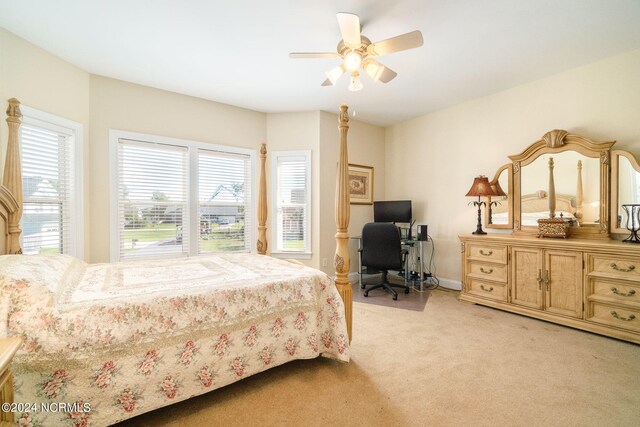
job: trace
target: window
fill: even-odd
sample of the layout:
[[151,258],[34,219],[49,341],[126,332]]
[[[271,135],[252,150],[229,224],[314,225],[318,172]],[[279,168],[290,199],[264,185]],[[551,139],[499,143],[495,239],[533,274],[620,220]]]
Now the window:
[[274,219],[275,245],[274,253],[298,254],[310,256],[311,252],[311,236],[310,232],[311,216],[311,186],[310,182],[311,164],[311,151],[306,150],[300,151],[272,152],[272,160],[272,185],[274,197],[273,204],[277,212]]
[[112,200],[112,261],[125,259],[187,256],[213,252],[247,252],[251,250],[254,208],[251,172],[253,168],[255,155],[252,150],[122,132],[112,130],[111,141],[113,154],[112,183],[116,200]]
[[83,132],[81,124],[27,107],[22,105],[23,122],[20,128],[23,196],[23,214],[21,222],[23,252],[27,254],[46,253],[62,253],[83,258],[82,219],[82,140]]
[[253,211],[250,203],[251,197],[250,174],[251,160],[248,155],[211,150],[198,149],[198,178],[200,184],[198,194],[198,207],[200,226],[198,244],[198,252],[249,251],[251,246],[247,231],[253,229],[251,218]]

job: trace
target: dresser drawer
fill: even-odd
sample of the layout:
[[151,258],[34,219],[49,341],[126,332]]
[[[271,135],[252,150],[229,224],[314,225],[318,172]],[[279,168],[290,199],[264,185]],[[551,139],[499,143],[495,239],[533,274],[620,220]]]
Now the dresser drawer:
[[587,272],[590,277],[601,277],[635,281],[640,283],[640,257],[628,257],[588,254]]
[[640,309],[622,308],[612,305],[605,304],[598,302],[591,302],[590,301],[586,320],[605,325],[640,332]]
[[507,262],[507,246],[497,245],[489,245],[473,243],[467,243],[467,258],[470,260],[476,260],[500,263],[505,265]]
[[604,299],[617,304],[630,304],[640,306],[640,283],[634,282],[628,282],[624,283],[598,278],[590,278],[587,293],[587,297],[591,299]]
[[502,282],[507,283],[507,264],[493,264],[475,261],[470,261],[468,269],[469,274],[476,278]]
[[507,288],[505,284],[480,280],[468,277],[467,280],[467,293],[486,298],[499,301],[507,302]]

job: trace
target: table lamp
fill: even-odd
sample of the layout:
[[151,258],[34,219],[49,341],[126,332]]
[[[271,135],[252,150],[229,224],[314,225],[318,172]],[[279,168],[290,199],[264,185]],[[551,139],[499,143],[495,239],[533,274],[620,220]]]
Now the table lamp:
[[[469,204],[473,203],[473,205],[477,207],[477,229],[471,234],[477,234],[481,235],[488,234],[482,230],[481,211],[482,206],[487,204],[480,198],[488,196],[498,196],[497,190],[493,189],[486,176],[481,175],[473,179],[474,181],[470,189],[466,195],[468,197],[478,197],[478,201],[470,202]],[[503,190],[501,195],[504,195]]]

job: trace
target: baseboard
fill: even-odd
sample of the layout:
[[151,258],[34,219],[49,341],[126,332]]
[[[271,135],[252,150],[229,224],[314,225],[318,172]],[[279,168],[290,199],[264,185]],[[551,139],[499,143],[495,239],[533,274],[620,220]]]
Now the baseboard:
[[443,278],[439,278],[439,285],[444,288],[460,291],[462,288],[461,282],[455,280]]

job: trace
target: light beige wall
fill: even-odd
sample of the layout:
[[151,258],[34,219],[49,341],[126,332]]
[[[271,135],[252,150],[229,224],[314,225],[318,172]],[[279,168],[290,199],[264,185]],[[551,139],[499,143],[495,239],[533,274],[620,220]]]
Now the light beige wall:
[[[321,207],[320,240],[320,260],[327,259],[327,266],[320,265],[320,269],[329,274],[334,274],[333,259],[335,252],[335,190],[336,170],[339,153],[339,145],[340,137],[338,127],[338,115],[321,111],[320,116],[320,131],[321,167],[319,179],[321,183],[320,203]],[[384,128],[359,121],[350,118],[348,136],[348,155],[350,163],[374,167],[374,200],[383,200],[385,196],[385,133]],[[350,205],[350,217],[349,236],[359,236],[362,228],[365,223],[373,221],[373,212],[372,205]],[[358,260],[357,247],[357,241],[351,239],[349,245],[351,261],[351,271],[357,271]]]
[[[87,217],[89,202],[89,184],[90,178],[88,162],[89,154],[89,120],[90,74],[41,49],[5,30],[0,27],[0,100],[2,104],[0,111],[4,112],[7,105],[6,101],[11,98],[16,98],[24,105],[80,123],[84,126],[84,166],[85,260],[90,258],[90,237],[88,233],[91,223]],[[4,117],[0,122],[0,173],[3,169],[8,130]]]
[[474,208],[467,205],[470,200],[464,197],[476,175],[483,174],[492,177],[497,168],[508,161],[507,155],[518,153],[548,131],[557,128],[598,140],[618,140],[616,148],[626,149],[640,156],[640,127],[637,123],[640,104],[640,50],[631,52],[442,110],[386,128],[386,198],[409,198],[413,200],[414,215],[418,223],[426,223],[435,242],[437,276],[460,281],[460,247],[457,235],[475,231],[476,216]]
[[91,118],[91,150],[89,163],[91,172],[91,206],[90,210],[91,226],[91,262],[105,262],[109,260],[109,160],[109,130],[114,129],[212,143],[236,146],[258,150],[261,142],[266,141],[266,114],[121,81],[99,76],[92,75],[90,80],[91,94],[90,110]]
[[312,255],[311,259],[300,259],[299,261],[311,267],[319,268],[320,230],[320,183],[317,177],[320,170],[319,131],[319,112],[283,113],[267,114],[267,148],[268,152],[267,163],[267,185],[268,201],[267,238],[270,252],[274,249],[273,244],[275,240],[273,220],[274,207],[271,198],[271,184],[270,166],[271,152],[276,151],[303,150],[311,150],[312,188],[312,211],[311,216],[312,220],[311,229],[312,238],[311,247]]

